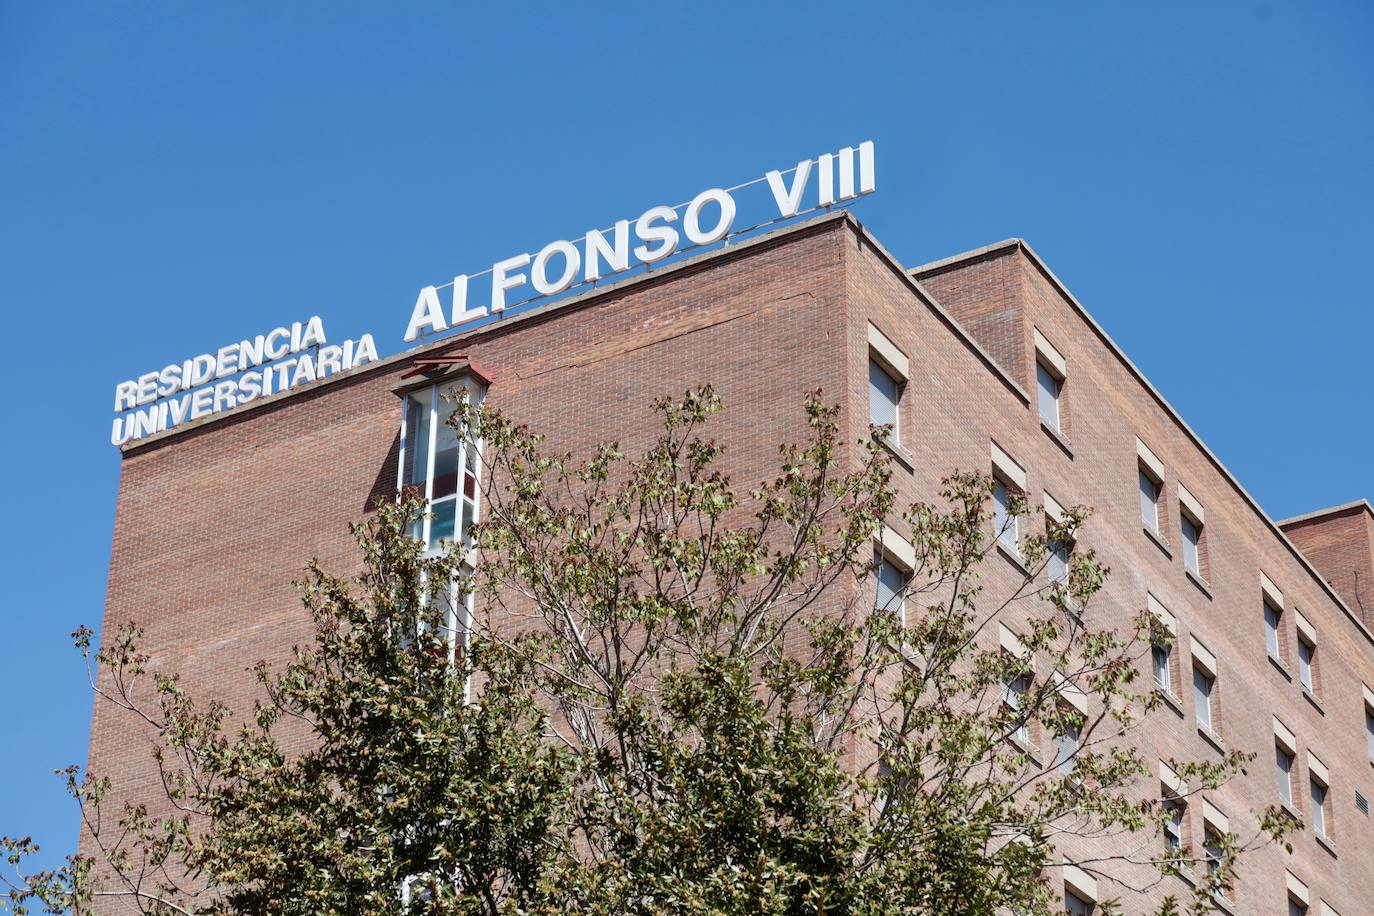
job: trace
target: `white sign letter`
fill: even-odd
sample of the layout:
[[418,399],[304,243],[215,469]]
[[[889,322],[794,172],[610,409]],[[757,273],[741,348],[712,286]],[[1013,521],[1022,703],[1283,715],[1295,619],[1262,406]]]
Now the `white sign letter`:
[[629,242],[629,220],[618,220],[614,227],[614,246],[608,246],[602,231],[594,230],[587,232],[585,238],[585,271],[584,278],[589,281],[598,280],[602,275],[600,269],[600,260],[603,256],[611,273],[627,270],[629,266],[630,249]]
[[[730,231],[736,212],[736,205],[730,194],[723,189],[713,188],[702,192],[695,197],[686,209],[683,218],[684,232],[688,239],[698,245],[706,245],[724,238]],[[703,232],[699,224],[700,213],[703,206],[712,200],[719,205],[720,212],[717,224],[711,230]]]
[[[531,267],[531,283],[537,292],[544,295],[552,295],[571,287],[580,267],[580,253],[570,242],[560,240],[548,244],[536,256]],[[563,272],[555,281],[550,282],[547,276],[548,259],[555,254],[560,254],[566,259]]]
[[677,246],[679,238],[676,230],[669,225],[653,226],[654,221],[660,220],[666,223],[677,220],[677,213],[668,206],[657,206],[645,211],[636,222],[636,235],[646,243],[657,241],[663,243],[655,250],[647,244],[638,246],[633,250],[636,257],[646,263],[652,263],[663,259],[671,255]]
[[809,179],[813,163],[810,159],[797,163],[790,189],[784,185],[781,174],[778,170],[769,171],[766,176],[782,218],[795,216],[799,211],[804,191]]
[[[403,339],[406,343],[417,339],[421,332],[426,330],[441,331],[447,329],[444,319],[436,288],[432,286],[425,286],[418,295],[407,330]],[[276,332],[268,336],[269,348],[271,339]],[[273,359],[278,357],[268,352]]]
[[514,269],[526,266],[530,263],[530,255],[526,252],[496,263],[492,269],[492,284],[491,311],[494,313],[503,311],[506,307],[506,292],[527,282],[526,275],[522,273],[508,274]]

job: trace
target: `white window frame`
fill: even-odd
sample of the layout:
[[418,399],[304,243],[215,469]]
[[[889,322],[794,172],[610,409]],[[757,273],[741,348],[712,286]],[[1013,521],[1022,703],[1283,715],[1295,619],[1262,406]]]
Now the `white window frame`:
[[[875,565],[874,574],[874,610],[898,613],[905,625],[906,590],[910,585],[915,565],[915,548],[910,542],[888,526],[884,525],[874,543]],[[895,607],[884,609],[878,605],[878,589],[881,575],[884,568],[892,568],[900,573],[903,581],[902,592]]]
[[[1199,578],[1204,578],[1201,566],[1201,545],[1205,535],[1205,510],[1202,505],[1180,481],[1177,488],[1180,513],[1180,532],[1185,568]],[[1191,526],[1195,536],[1190,538],[1187,533]]]
[[1324,763],[1309,750],[1307,756],[1309,780],[1309,800],[1312,811],[1311,818],[1314,835],[1325,841],[1330,842],[1332,838],[1331,821],[1332,813],[1330,775]]
[[[480,403],[486,394],[483,385],[469,374],[437,380],[399,392],[402,402],[397,475],[397,493],[404,489],[407,464],[412,458],[407,449],[413,394],[428,389],[427,442],[415,444],[416,450],[424,450],[424,512],[418,523],[417,539],[425,546],[423,557],[433,558],[444,554],[446,542],[431,544],[435,455],[439,436],[439,426],[452,414],[441,394],[461,389],[465,395]],[[457,468],[458,479],[452,499],[455,503],[454,539],[464,536],[463,516],[466,502],[471,503],[473,524],[480,519],[483,465],[480,459],[481,444],[459,437]],[[473,596],[469,593],[459,602],[451,602],[445,613],[444,625],[446,632],[450,663],[456,663],[456,654],[460,646],[465,650],[473,623]],[[473,496],[465,496],[464,476],[467,472],[467,449],[475,449],[478,457],[472,462]],[[430,583],[422,581],[423,599],[427,607],[433,596]],[[471,570],[475,558],[470,551],[464,558],[464,572]],[[460,593],[459,581],[448,583],[446,593],[452,595]]]
[[902,425],[902,405],[906,388],[910,378],[910,359],[891,339],[870,321],[868,325],[869,389],[869,423],[874,425],[873,405],[874,389],[872,373],[875,369],[881,372],[894,383],[895,396],[892,400],[893,420],[888,438],[889,444],[899,445]]
[[[994,502],[993,525],[996,542],[1019,559],[1020,555],[1019,532],[1020,517],[1012,512],[1012,503],[1018,494],[1024,499],[1027,492],[1027,477],[1024,468],[1012,458],[995,441],[991,443],[991,460],[994,482],[993,498]],[[1002,499],[997,498],[1000,491]]]
[[[1063,390],[1067,377],[1067,361],[1062,355],[1037,328],[1033,329],[1036,369],[1037,413],[1040,420],[1057,434],[1063,435]],[[1052,417],[1046,417],[1046,392],[1049,387],[1044,383],[1047,378],[1052,384],[1053,390],[1048,399],[1052,405]]]
[[[1141,517],[1142,525],[1158,538],[1163,539],[1161,519],[1164,497],[1164,466],[1158,457],[1137,436],[1136,440],[1137,450],[1138,488],[1141,504]],[[1146,490],[1145,485],[1147,481],[1152,485],[1151,490],[1150,504],[1152,508],[1151,517],[1146,517]]]

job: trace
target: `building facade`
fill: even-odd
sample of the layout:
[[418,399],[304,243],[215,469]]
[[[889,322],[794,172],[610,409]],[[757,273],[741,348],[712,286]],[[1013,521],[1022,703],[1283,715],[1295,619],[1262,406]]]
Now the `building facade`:
[[[550,447],[585,454],[598,441],[617,437],[630,451],[653,441],[652,399],[710,382],[726,406],[712,434],[729,445],[726,470],[744,482],[775,466],[777,443],[804,438],[803,396],[815,387],[840,404],[848,442],[864,436],[871,418],[892,422],[898,504],[935,499],[941,480],[955,469],[979,469],[1045,507],[1087,505],[1095,511],[1079,536],[1113,570],[1091,610],[1095,627],[1148,610],[1177,637],[1168,656],[1151,660],[1165,704],[1138,732],[1152,756],[1218,760],[1231,747],[1258,754],[1246,777],[1177,808],[1178,841],[1201,849],[1211,832],[1253,833],[1255,812],[1283,800],[1303,823],[1290,854],[1273,845],[1246,859],[1227,907],[1238,914],[1374,912],[1374,832],[1367,801],[1374,793],[1374,516],[1366,502],[1273,523],[1024,241],[1012,240],[907,271],[847,212],[809,220],[436,342],[124,447],[105,621],[107,634],[129,619],[143,627],[152,666],[179,670],[189,690],[247,709],[256,691],[249,668],[257,661],[280,662],[310,635],[310,623],[291,584],[311,556],[342,572],[357,562],[347,526],[406,481],[420,483],[435,501],[434,538],[462,527],[478,510],[476,469],[431,426],[422,371],[461,356],[481,376],[488,401],[548,436]],[[119,708],[96,704],[89,763],[134,800],[154,800],[162,790],[146,744]],[[1130,889],[1149,875],[1121,874],[1121,882],[1058,876],[1083,904],[1120,895],[1128,912],[1143,912],[1166,893],[1187,893],[1181,879],[1168,878],[1142,893]],[[1014,586],[1023,571],[1009,560],[986,571],[994,585]],[[1160,766],[1160,796],[1168,796],[1173,773]]]

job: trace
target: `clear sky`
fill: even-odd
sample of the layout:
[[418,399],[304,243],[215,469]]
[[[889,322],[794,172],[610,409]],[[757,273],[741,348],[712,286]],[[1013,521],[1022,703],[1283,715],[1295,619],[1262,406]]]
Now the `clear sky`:
[[878,192],[854,210],[891,252],[910,266],[1012,236],[1025,236],[1274,518],[1374,494],[1369,217],[1374,198],[1374,6],[1366,2],[1093,2],[941,4],[732,3],[511,5],[282,3],[0,3],[0,289],[5,335],[3,476],[12,492],[1,552],[6,589],[0,659],[8,701],[0,705],[0,833],[32,833],[55,859],[75,846],[77,815],[50,769],[85,759],[91,699],[68,632],[101,619],[120,460],[109,438],[114,383],[317,312],[332,340],[373,331],[383,354],[397,351],[418,287],[717,185],[728,185],[865,138],[878,142]]

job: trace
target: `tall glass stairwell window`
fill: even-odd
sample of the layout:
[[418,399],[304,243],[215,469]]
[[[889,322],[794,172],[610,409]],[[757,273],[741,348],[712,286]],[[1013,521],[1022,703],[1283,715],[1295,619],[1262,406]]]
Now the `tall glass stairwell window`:
[[453,397],[464,397],[480,403],[483,392],[474,382],[465,379],[431,385],[407,393],[402,423],[399,486],[403,490],[412,486],[422,493],[429,512],[413,521],[411,534],[431,551],[441,550],[445,542],[459,541],[470,545],[470,530],[479,515],[480,469],[476,443],[468,441],[446,422],[454,409]]
[[[423,544],[427,555],[438,555],[455,541],[470,549],[472,543],[471,528],[478,518],[480,499],[480,475],[479,446],[447,423],[459,397],[479,404],[485,391],[471,378],[437,383],[413,390],[405,395],[400,441],[398,485],[402,491],[412,487],[420,492],[428,511],[411,521],[410,535]],[[425,582],[425,604],[441,609],[440,621],[446,632],[450,662],[454,661],[455,653],[466,649],[471,625],[472,599],[454,582]],[[465,562],[463,575],[471,570]]]

